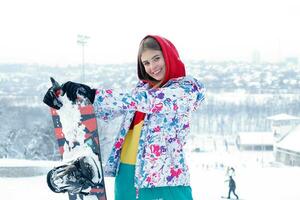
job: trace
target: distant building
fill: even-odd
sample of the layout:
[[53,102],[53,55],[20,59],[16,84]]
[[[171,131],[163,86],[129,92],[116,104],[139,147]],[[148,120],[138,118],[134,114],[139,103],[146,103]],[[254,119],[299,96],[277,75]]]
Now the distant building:
[[300,166],[300,125],[298,125],[286,135],[279,141],[276,144],[274,150],[275,160],[286,165],[296,166]]
[[274,145],[274,151],[275,161],[282,163],[286,165],[296,166],[300,166],[300,117],[284,114],[279,114],[266,118],[272,121],[272,130],[274,137],[275,142]]
[[274,135],[274,138],[276,142],[281,140],[287,134],[293,129],[300,123],[300,117],[290,115],[283,113],[280,114],[268,117],[266,118],[269,120],[271,120],[271,128]]
[[252,53],[252,63],[255,64],[260,64],[261,62],[261,55],[259,51],[258,50],[254,50]]
[[237,147],[241,150],[248,151],[272,151],[273,149],[274,138],[272,132],[240,132],[237,137],[236,140]]
[[299,61],[298,58],[299,57],[287,57],[286,59],[285,57],[285,62],[287,65],[291,65],[298,66]]

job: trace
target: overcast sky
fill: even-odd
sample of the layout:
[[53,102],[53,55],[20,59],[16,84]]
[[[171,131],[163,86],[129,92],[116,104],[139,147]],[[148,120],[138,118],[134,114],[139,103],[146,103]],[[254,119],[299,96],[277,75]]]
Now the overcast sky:
[[275,62],[287,56],[300,57],[300,3],[295,0],[199,0],[192,1],[188,0],[183,1],[169,0],[43,0],[0,0],[0,63],[36,63],[54,65],[81,64],[81,49],[77,42],[77,34],[84,34],[90,36],[85,51],[85,61],[91,63],[110,63],[135,62],[139,42],[146,34],[156,34],[164,36],[173,42],[177,48],[183,60],[198,59],[211,61],[232,60],[250,60],[254,51],[259,51],[263,60]]

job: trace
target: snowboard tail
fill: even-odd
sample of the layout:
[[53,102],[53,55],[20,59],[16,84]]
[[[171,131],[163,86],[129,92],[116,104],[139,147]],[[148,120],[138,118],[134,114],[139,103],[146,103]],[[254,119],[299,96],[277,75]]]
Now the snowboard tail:
[[52,119],[53,120],[55,136],[58,144],[58,149],[64,163],[65,162],[76,160],[84,152],[84,156],[97,158],[100,163],[99,169],[99,173],[102,178],[100,182],[90,188],[87,194],[77,193],[79,194],[74,194],[69,192],[69,200],[79,200],[90,199],[107,200],[106,193],[103,172],[101,158],[100,145],[98,132],[97,127],[97,122],[93,107],[90,103],[85,105],[81,103],[76,103],[73,109],[77,109],[80,113],[80,121],[76,124],[75,122],[74,133],[74,137],[72,134],[71,136],[65,133],[64,125],[62,122],[61,116],[63,111],[50,108]]
[[221,196],[221,199],[236,200],[245,200],[243,199],[238,198],[238,199],[233,197],[229,198],[228,198],[225,196]]

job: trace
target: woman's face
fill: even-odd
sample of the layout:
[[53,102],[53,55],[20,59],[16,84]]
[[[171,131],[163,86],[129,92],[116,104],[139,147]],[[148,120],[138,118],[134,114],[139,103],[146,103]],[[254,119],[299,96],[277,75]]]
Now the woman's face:
[[165,61],[163,56],[162,51],[156,50],[145,50],[141,55],[141,61],[143,64],[148,75],[149,75],[153,78],[158,81],[162,81],[164,79],[166,71],[165,66]]

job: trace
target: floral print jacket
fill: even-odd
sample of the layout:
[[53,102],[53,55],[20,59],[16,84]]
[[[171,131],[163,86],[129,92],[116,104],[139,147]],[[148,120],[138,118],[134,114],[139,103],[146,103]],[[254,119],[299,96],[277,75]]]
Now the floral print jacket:
[[122,146],[126,135],[132,122],[135,111],[145,112],[146,114],[140,136],[135,173],[135,188],[143,188],[169,186],[185,186],[190,185],[190,177],[188,167],[186,163],[183,148],[186,142],[186,137],[190,130],[190,116],[192,111],[196,110],[204,99],[204,86],[194,78],[190,76],[187,76],[169,80],[162,88],[150,88],[148,84],[140,81],[131,93],[127,93],[108,89],[97,89],[94,104],[96,116],[108,121],[120,114],[125,115],[123,120],[104,171],[107,176],[115,176],[118,171]]

